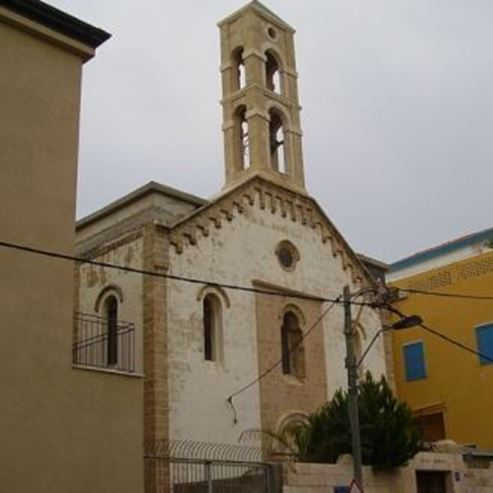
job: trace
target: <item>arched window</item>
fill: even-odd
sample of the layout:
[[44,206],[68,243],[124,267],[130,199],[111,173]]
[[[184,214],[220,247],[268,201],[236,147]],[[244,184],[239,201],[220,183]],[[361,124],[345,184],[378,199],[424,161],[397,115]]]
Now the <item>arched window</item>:
[[237,147],[239,155],[238,158],[239,158],[238,162],[240,163],[241,169],[248,169],[250,166],[250,156],[249,133],[249,127],[248,122],[246,116],[246,107],[243,105],[236,110],[235,115],[235,130],[237,138]]
[[269,113],[270,115],[269,131],[270,147],[271,165],[273,169],[281,173],[286,174],[288,170],[287,167],[285,137],[283,117],[277,110],[271,109]]
[[266,85],[268,89],[276,93],[281,94],[282,90],[281,85],[281,78],[280,65],[277,58],[271,51],[266,51]]
[[300,379],[303,379],[305,374],[304,359],[303,334],[300,327],[300,323],[297,315],[291,311],[287,311],[283,317],[283,323],[281,329],[282,369],[284,374],[292,375]]
[[246,73],[244,61],[243,56],[244,51],[242,47],[235,49],[232,56],[233,72],[233,90],[239,90],[244,88],[246,84]]
[[220,361],[222,350],[222,312],[221,303],[217,295],[209,294],[205,296],[203,303],[203,325],[204,347],[204,359],[207,361]]
[[115,296],[111,295],[105,299],[105,314],[107,329],[106,359],[108,366],[115,366],[118,362],[118,301]]

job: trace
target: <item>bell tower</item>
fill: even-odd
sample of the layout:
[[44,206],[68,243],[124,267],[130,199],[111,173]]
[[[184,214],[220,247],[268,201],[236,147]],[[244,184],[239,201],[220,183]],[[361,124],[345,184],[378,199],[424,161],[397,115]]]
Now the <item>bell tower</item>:
[[254,175],[260,175],[269,180],[306,194],[302,150],[302,133],[300,125],[300,109],[298,95],[294,42],[295,30],[258,1],[254,0],[224,20],[219,23],[221,40],[223,105],[223,124],[226,174],[225,189],[230,188]]

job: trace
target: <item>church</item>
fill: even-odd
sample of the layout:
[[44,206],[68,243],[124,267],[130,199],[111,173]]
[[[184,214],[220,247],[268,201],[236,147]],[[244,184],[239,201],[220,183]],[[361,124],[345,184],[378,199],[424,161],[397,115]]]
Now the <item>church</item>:
[[[374,291],[376,284],[369,271],[305,187],[303,155],[293,28],[256,0],[220,22],[225,180],[223,188],[209,201],[153,181],[77,222],[77,256],[101,263],[77,265],[75,302],[78,312],[85,314],[84,322],[74,326],[74,362],[131,378],[144,378],[144,440],[192,440],[198,442],[236,444],[252,430],[281,431],[327,402],[339,387],[347,387],[343,305],[329,301],[339,299],[346,285],[353,293]],[[352,307],[355,352],[359,355],[383,326],[378,311],[365,305]],[[363,371],[370,370],[375,376],[390,375],[384,341],[380,338],[365,359]],[[90,334],[91,326],[103,327],[105,334]],[[104,338],[103,350],[83,341],[99,341]],[[125,269],[110,268],[102,264],[119,265]]]

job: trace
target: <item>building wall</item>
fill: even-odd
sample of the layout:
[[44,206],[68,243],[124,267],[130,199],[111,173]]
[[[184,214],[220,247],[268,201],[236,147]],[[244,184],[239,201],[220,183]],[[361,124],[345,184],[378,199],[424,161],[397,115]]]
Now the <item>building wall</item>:
[[[491,389],[493,382],[493,365],[480,365],[479,358],[419,328],[415,328],[393,333],[395,370],[398,395],[409,403],[414,410],[426,413],[436,410],[443,410],[447,437],[460,443],[472,443],[484,448],[493,448],[493,430],[491,426],[491,410],[493,406],[493,396]],[[457,299],[410,294],[395,306],[405,314],[419,314],[428,325],[469,347],[477,349],[475,326],[493,321],[493,304],[489,301]],[[456,293],[491,296],[493,284],[493,251],[396,282],[395,286],[403,288],[418,287],[422,289],[446,293]],[[427,377],[423,380],[406,382],[403,359],[403,344],[423,340]]]
[[[173,438],[232,443],[236,444],[243,431],[257,430],[265,425],[275,427],[282,418],[292,413],[312,411],[338,388],[346,386],[345,357],[342,308],[337,305],[324,319],[322,330],[316,329],[306,347],[316,351],[312,360],[322,374],[317,377],[318,387],[309,391],[309,400],[297,392],[288,403],[279,393],[260,392],[257,383],[233,400],[238,423],[234,423],[234,413],[226,398],[259,376],[259,357],[265,357],[269,341],[256,336],[260,329],[258,314],[262,312],[270,320],[276,320],[273,327],[261,326],[276,333],[280,330],[278,309],[283,303],[262,299],[259,295],[229,290],[218,294],[224,305],[223,337],[224,343],[223,360],[219,363],[206,362],[203,355],[202,286],[173,281],[168,282],[168,325],[169,337],[170,433]],[[208,235],[199,233],[192,244],[184,245],[182,249],[170,248],[170,273],[218,282],[250,286],[278,286],[301,294],[334,298],[340,295],[345,284],[352,284],[350,269],[344,270],[340,255],[335,257],[329,243],[322,242],[320,231],[283,214],[281,209],[263,208],[259,195],[255,194],[251,206],[232,208],[222,205],[226,219],[217,228],[212,225]],[[275,254],[277,245],[284,240],[290,240],[300,252],[300,259],[294,272],[285,272]],[[376,375],[385,374],[385,366],[383,344],[380,340],[368,356],[367,365]],[[360,320],[366,331],[364,342],[368,343],[381,324],[378,315],[365,308]],[[308,309],[306,301],[299,307],[306,311],[306,328],[322,310],[318,302]],[[279,348],[272,348],[268,355],[270,361],[280,354]],[[271,416],[261,416],[260,407],[272,409]],[[260,367],[265,369],[266,361],[261,361]],[[187,231],[192,235],[193,224]]]
[[[493,490],[493,468],[474,469],[467,466],[460,454],[432,453],[419,453],[408,466],[391,472],[375,472],[369,467],[363,467],[365,492],[370,493],[416,493],[417,489],[416,471],[437,471],[445,474],[447,493],[486,493]],[[353,469],[350,457],[343,457],[339,464],[289,464],[285,469],[283,493],[324,493],[336,487],[349,486],[353,476]]]
[[[142,412],[139,399],[142,384],[137,380],[72,370],[71,354],[73,317],[73,265],[68,262],[2,249],[0,253],[0,305],[2,313],[2,329],[0,387],[0,490],[11,493],[40,492],[97,492],[118,491],[135,493],[142,490],[142,437],[138,419]],[[51,31],[29,21],[29,32],[18,17],[13,22],[8,11],[0,7],[0,170],[0,228],[2,240],[68,254],[73,253],[80,86],[82,59]]]
[[[108,293],[116,294],[117,298],[122,295],[118,305],[118,320],[135,324],[135,372],[142,375],[144,369],[143,356],[143,276],[139,274],[87,264],[82,264],[78,267],[79,289],[78,311],[84,314],[92,314],[104,317],[103,303],[99,303],[100,297]],[[125,235],[116,241],[108,243],[93,251],[92,260],[99,262],[137,269],[144,269],[144,241],[142,233],[138,231],[129,235]]]

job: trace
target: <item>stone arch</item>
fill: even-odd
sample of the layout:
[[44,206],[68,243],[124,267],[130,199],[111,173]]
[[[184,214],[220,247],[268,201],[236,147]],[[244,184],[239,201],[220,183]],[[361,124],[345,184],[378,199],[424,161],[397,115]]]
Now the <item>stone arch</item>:
[[281,312],[280,311],[279,319],[282,320],[287,312],[291,312],[295,313],[298,318],[300,322],[300,327],[303,328],[306,324],[306,320],[302,311],[296,304],[292,303],[287,303],[283,308]]
[[95,313],[101,313],[102,307],[103,309],[103,304],[107,297],[111,295],[115,296],[119,303],[122,304],[124,300],[123,291],[118,285],[112,284],[105,287],[99,294],[97,298],[95,303],[94,308]]
[[275,428],[275,435],[278,439],[273,438],[271,449],[274,456],[281,456],[291,455],[295,446],[292,436],[290,434],[290,429],[299,424],[306,423],[308,419],[308,414],[304,411],[293,411],[291,410],[281,416]]
[[197,301],[203,300],[206,295],[211,294],[215,294],[221,299],[223,303],[226,308],[230,308],[231,304],[229,297],[226,291],[220,286],[208,285],[204,285],[197,293],[197,298],[196,296]]

